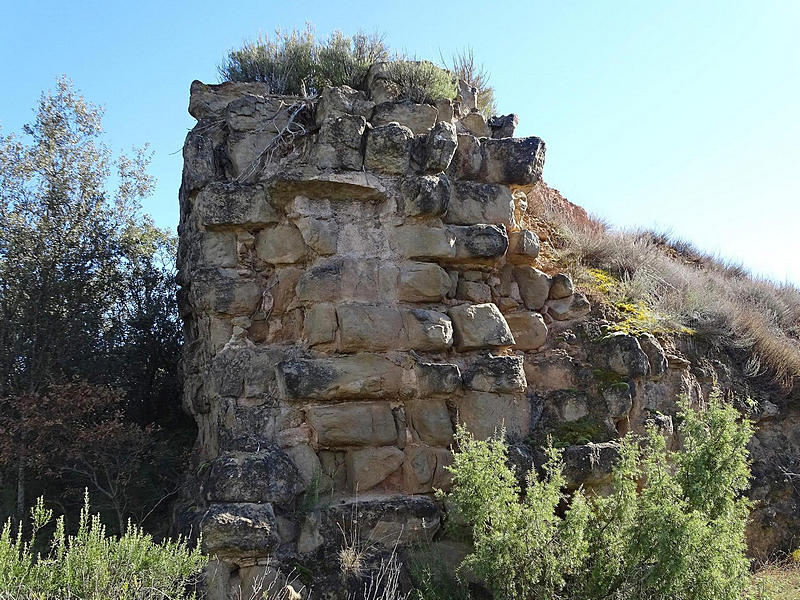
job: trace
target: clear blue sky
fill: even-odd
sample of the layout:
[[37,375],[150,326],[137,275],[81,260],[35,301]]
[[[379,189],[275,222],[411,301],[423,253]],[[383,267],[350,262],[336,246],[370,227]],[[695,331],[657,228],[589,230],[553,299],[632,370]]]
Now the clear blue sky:
[[66,73],[89,99],[106,107],[105,126],[112,144],[119,149],[150,142],[155,153],[152,171],[159,181],[155,196],[144,204],[161,226],[176,226],[183,137],[194,122],[186,111],[190,81],[216,82],[216,67],[226,50],[261,32],[313,23],[320,35],[340,27],[347,34],[359,29],[383,31],[391,47],[432,59],[469,44],[492,72],[501,111],[520,114],[519,135],[540,135],[548,144],[545,179],[572,200],[616,226],[662,228],[775,279],[800,281],[800,1],[596,1],[440,2],[228,1],[158,2],[6,1],[0,5],[0,122],[7,133],[27,122],[41,90],[51,87],[57,75]]

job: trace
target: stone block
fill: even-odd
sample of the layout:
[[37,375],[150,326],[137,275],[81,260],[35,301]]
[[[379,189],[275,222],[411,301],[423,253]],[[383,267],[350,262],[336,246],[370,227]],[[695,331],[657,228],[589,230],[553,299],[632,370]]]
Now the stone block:
[[256,311],[262,298],[262,285],[257,279],[240,277],[213,269],[201,271],[196,271],[190,287],[190,297],[195,310],[199,312],[213,312],[231,315],[250,315]]
[[597,351],[592,353],[592,357],[598,366],[623,376],[627,376],[632,378],[643,377],[649,374],[650,366],[648,358],[635,337],[623,332],[615,332],[602,338],[597,342],[598,346]]
[[455,238],[456,259],[463,261],[474,259],[482,262],[486,260],[499,258],[504,255],[508,247],[508,237],[503,227],[489,224],[479,224],[468,226],[447,225],[447,230],[453,234]]
[[449,411],[443,399],[420,398],[405,401],[405,413],[412,428],[424,443],[437,446],[449,446],[452,442],[454,432]]
[[511,228],[516,225],[514,213],[514,202],[510,191],[507,186],[466,181],[455,181],[451,187],[451,196],[444,219],[448,223],[460,225],[470,225],[486,223],[493,224],[501,224]]
[[261,82],[243,83],[226,82],[219,84],[205,84],[195,79],[190,87],[189,113],[198,120],[207,117],[218,117],[232,101],[240,98],[244,95],[265,96],[269,94],[269,85]]
[[389,174],[403,174],[409,169],[409,165],[413,133],[409,128],[395,123],[372,128],[368,131],[367,136],[364,164],[365,170]]
[[548,312],[555,320],[562,321],[580,318],[589,314],[591,306],[587,298],[581,293],[575,293],[574,295],[558,300],[551,301],[548,308]]
[[648,358],[650,366],[650,377],[657,380],[662,378],[666,372],[667,368],[667,361],[666,354],[662,346],[656,337],[648,333],[637,336],[641,348]]
[[408,309],[402,311],[405,345],[408,349],[423,351],[443,351],[453,345],[453,327],[450,318],[446,315],[437,311],[418,309]]
[[412,224],[413,225],[403,225],[394,229],[394,239],[397,252],[405,258],[440,260],[453,259],[456,255],[456,247],[455,236],[446,228]]
[[365,492],[382,482],[395,471],[401,467],[405,456],[402,450],[395,447],[388,446],[384,447],[353,450],[347,453],[346,463],[348,484],[352,492],[357,493]]
[[315,121],[318,127],[327,119],[340,117],[346,115],[357,115],[368,119],[374,108],[375,104],[366,98],[364,92],[355,90],[347,86],[337,86],[335,87],[326,87],[321,93],[315,108]]
[[457,147],[449,168],[448,173],[452,179],[480,180],[478,176],[480,172],[482,161],[481,145],[479,139],[472,135],[467,133],[459,133],[457,136]]
[[227,183],[215,182],[208,185],[199,192],[196,201],[196,210],[203,225],[207,228],[236,226],[245,228],[261,227],[278,222],[279,217],[277,212],[270,202],[268,195],[264,187],[260,185],[244,185],[233,183]]
[[540,249],[540,240],[535,232],[528,230],[522,230],[509,233],[509,244],[508,253],[509,259],[513,262],[528,262],[534,259],[538,256]]
[[551,281],[549,276],[545,273],[539,270],[529,266],[519,266],[514,268],[514,277],[518,285],[524,303],[527,308],[533,310],[538,310],[542,309],[549,296]]
[[385,102],[376,106],[371,118],[371,124],[377,128],[395,122],[409,129],[415,135],[426,133],[436,124],[438,111],[434,106],[427,104],[420,104],[409,102]]
[[514,338],[503,316],[495,305],[490,303],[476,305],[464,304],[450,308],[449,313],[453,323],[456,348],[460,351],[487,348],[510,346],[514,344]]
[[464,384],[467,389],[488,392],[525,392],[527,383],[523,367],[523,356],[497,356],[487,355],[478,357],[464,374]]
[[458,393],[461,388],[461,375],[459,367],[454,364],[445,364],[418,362],[414,368],[417,381],[418,392],[420,398],[426,398],[436,396],[448,397]]
[[446,467],[452,464],[453,457],[451,451],[445,448],[433,448],[425,446],[410,446],[405,449],[405,459],[403,465],[405,492],[413,494],[422,494],[429,493],[437,489],[449,489],[450,483],[450,474],[446,471]]
[[287,359],[278,364],[276,370],[277,380],[282,397],[290,400],[309,399],[323,400],[328,399],[371,398],[382,398],[398,394],[402,386],[403,369],[382,356],[364,353],[359,355],[313,359]]
[[471,112],[460,119],[459,124],[468,132],[478,138],[490,137],[491,131],[483,115],[478,112]]
[[457,139],[456,130],[452,123],[445,121],[439,121],[428,133],[425,141],[424,150],[423,169],[428,172],[432,172],[436,173],[447,170],[454,155],[457,145]]
[[513,135],[519,120],[517,115],[512,113],[507,115],[497,116],[490,117],[487,122],[488,126],[491,131],[491,137],[495,139],[508,138],[513,137]]
[[335,117],[331,117],[323,121],[318,132],[311,156],[313,162],[318,168],[327,169],[361,170],[363,165],[362,142],[366,127],[366,120],[363,116],[353,115],[342,115]]
[[402,342],[405,333],[402,314],[397,307],[384,304],[375,305],[365,304],[341,304],[336,308],[340,334],[340,348],[345,351],[368,350],[385,350],[397,348]]
[[394,418],[389,403],[383,402],[353,402],[349,403],[328,405],[314,405],[309,407],[306,412],[308,422],[312,429],[319,445],[325,447],[374,446],[382,446],[395,443],[397,439],[397,432]]
[[257,234],[255,249],[259,258],[271,264],[289,264],[301,261],[307,256],[307,248],[300,231],[294,224],[280,224],[263,229]]
[[203,187],[217,177],[216,163],[214,157],[214,137],[202,131],[203,127],[199,126],[194,130],[190,131],[185,140],[182,153],[184,161],[184,166],[182,176],[182,189],[187,195]]
[[440,174],[403,179],[399,186],[398,211],[405,216],[438,216],[444,214],[448,207],[450,195],[450,182],[446,175]]
[[303,217],[297,221],[297,226],[306,245],[319,255],[329,255],[336,254],[339,234],[339,226],[334,220],[311,217]]
[[282,503],[290,502],[302,489],[303,485],[300,473],[294,463],[283,451],[275,449],[249,453],[226,453],[213,460],[205,487],[207,499],[212,502],[250,502],[261,503],[265,502]]
[[492,139],[487,137],[479,139],[469,134],[461,134],[458,145],[450,170],[454,178],[510,185],[530,185],[540,180],[545,158],[545,146],[543,141],[537,137]]
[[468,281],[464,279],[460,279],[457,286],[456,294],[456,298],[474,303],[487,303],[492,301],[492,296],[491,289],[487,284],[479,282]]
[[545,344],[547,339],[548,329],[541,314],[533,311],[524,311],[503,314],[515,339],[515,348],[519,350],[537,350]]
[[232,232],[222,231],[207,231],[201,233],[199,240],[202,252],[203,264],[208,267],[231,268],[235,268],[238,264],[237,241],[236,234]]
[[608,414],[613,420],[617,420],[626,416],[632,408],[632,395],[630,387],[627,383],[622,382],[606,387],[601,390],[601,394],[607,405]]
[[215,503],[210,505],[200,520],[199,530],[202,535],[204,553],[222,558],[240,558],[265,556],[271,553],[280,543],[274,511],[270,503]]
[[504,429],[507,435],[514,436],[527,435],[530,425],[530,404],[527,399],[510,394],[499,394],[476,391],[469,391],[456,403],[458,423],[463,423],[472,434],[479,439],[487,439]]
[[400,300],[408,302],[439,302],[447,295],[451,285],[451,281],[447,271],[434,263],[414,262],[408,262],[400,264],[398,284],[398,295]]
[[306,443],[302,443],[285,448],[284,451],[294,463],[300,475],[302,484],[302,491],[308,490],[314,483],[321,472],[321,464],[317,455],[311,447]]
[[574,292],[574,285],[570,276],[565,273],[558,273],[552,277],[551,285],[549,295],[550,300],[558,300],[570,297]]
[[393,298],[397,292],[398,278],[398,267],[392,263],[373,259],[362,259],[338,256],[319,261],[303,273],[297,285],[297,297],[300,302],[313,302],[374,301],[379,298]]

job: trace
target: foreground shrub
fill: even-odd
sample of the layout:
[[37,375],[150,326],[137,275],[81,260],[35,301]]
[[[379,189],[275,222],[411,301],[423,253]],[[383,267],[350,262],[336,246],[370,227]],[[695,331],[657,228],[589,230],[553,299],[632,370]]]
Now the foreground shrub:
[[506,445],[499,439],[478,442],[462,429],[457,434],[458,449],[452,466],[453,490],[449,497],[459,516],[467,521],[472,531],[474,549],[461,566],[482,579],[497,599],[566,597],[576,599],[741,600],[749,585],[749,562],[745,555],[745,527],[751,503],[742,496],[750,478],[747,444],[753,432],[750,423],[740,420],[737,411],[714,396],[705,410],[692,410],[684,399],[681,403],[679,434],[684,446],[678,452],[667,451],[663,437],[653,428],[641,437],[629,435],[621,442],[619,460],[614,469],[611,493],[587,499],[579,490],[572,497],[563,517],[559,515],[565,481],[558,451],[549,449],[542,479],[533,471],[527,475],[527,489],[521,494],[512,470],[506,465]]
[[[37,537],[52,519],[52,511],[45,509],[41,497],[31,512],[31,533],[29,539],[24,539],[22,526],[14,533],[9,519],[0,534],[0,600],[34,600],[78,598],[84,600],[144,600],[157,599],[178,600],[194,597],[187,590],[207,561],[196,546],[193,550],[181,539],[157,544],[137,526],[129,525],[127,533],[118,537],[107,536],[99,517],[89,513],[88,498],[81,512],[77,532],[73,535],[66,534],[63,515],[55,522],[55,531],[48,540]],[[44,554],[35,551],[38,547],[47,548]]]
[[419,103],[430,103],[441,98],[450,99],[455,98],[457,91],[456,80],[451,73],[427,61],[399,60],[387,64],[386,74],[389,80],[396,84],[400,91],[401,99]]
[[311,26],[302,31],[294,30],[290,32],[276,31],[274,37],[260,36],[255,42],[246,42],[242,48],[229,51],[225,60],[218,68],[221,80],[239,82],[263,82],[269,85],[271,93],[304,96],[315,96],[326,86],[346,85],[358,89],[363,89],[367,72],[371,64],[389,59],[389,52],[379,35],[360,32],[348,38],[337,30],[324,41],[317,40]]

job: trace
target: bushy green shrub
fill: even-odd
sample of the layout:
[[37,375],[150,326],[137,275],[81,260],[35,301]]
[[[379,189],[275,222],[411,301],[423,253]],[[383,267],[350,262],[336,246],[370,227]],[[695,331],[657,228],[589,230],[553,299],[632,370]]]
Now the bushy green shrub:
[[528,473],[528,488],[522,496],[512,472],[506,464],[506,447],[500,439],[478,442],[462,430],[457,433],[458,448],[452,468],[453,490],[449,498],[472,527],[475,549],[463,564],[483,579],[498,599],[568,597],[573,599],[656,600],[740,600],[747,590],[749,562],[745,555],[745,527],[751,503],[742,496],[750,477],[747,446],[753,428],[736,410],[713,395],[706,410],[692,410],[686,400],[681,401],[679,433],[683,448],[668,452],[663,437],[653,428],[641,437],[629,435],[621,443],[610,494],[587,499],[576,491],[563,517],[557,516],[565,481],[557,450],[549,449],[543,480]]
[[419,103],[429,103],[441,99],[454,99],[457,93],[456,80],[452,73],[427,61],[397,60],[386,65],[386,77],[398,86],[401,99]]
[[[184,540],[168,541],[157,544],[138,527],[130,525],[126,533],[118,537],[107,535],[98,515],[90,515],[88,497],[81,512],[77,532],[73,535],[67,535],[63,516],[57,520],[51,539],[36,539],[52,518],[52,511],[45,508],[41,497],[31,512],[32,532],[28,540],[24,539],[22,526],[14,533],[9,519],[0,533],[0,600],[41,600],[78,598],[84,600],[181,600],[195,597],[186,589],[207,562],[197,547],[191,549]],[[35,550],[40,547],[49,548],[43,555]]]
[[390,55],[381,37],[375,34],[370,35],[360,32],[348,38],[337,30],[324,41],[317,40],[311,26],[302,31],[294,30],[287,32],[277,30],[273,38],[260,35],[256,41],[245,43],[242,48],[231,50],[218,70],[222,80],[240,82],[263,82],[269,85],[271,93],[306,96],[316,95],[326,86],[348,85],[357,89],[363,89],[368,68],[375,62],[385,61]]

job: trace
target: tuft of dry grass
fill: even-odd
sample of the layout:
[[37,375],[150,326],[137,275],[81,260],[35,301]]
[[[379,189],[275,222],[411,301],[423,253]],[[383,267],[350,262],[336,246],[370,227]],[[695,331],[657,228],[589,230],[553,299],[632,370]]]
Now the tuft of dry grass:
[[786,562],[773,563],[762,567],[754,573],[751,579],[751,592],[753,600],[800,600],[800,563],[791,560]]
[[614,230],[564,199],[554,190],[539,186],[529,193],[528,222],[547,240],[542,255],[559,267],[571,270],[579,285],[609,308],[619,327],[632,332],[649,331],[658,334],[675,332],[694,335],[717,347],[744,351],[748,357],[745,367],[746,374],[752,377],[766,377],[787,392],[800,381],[800,289],[788,284],[780,284],[752,276],[740,265],[729,263],[699,251],[690,244],[664,233]]

